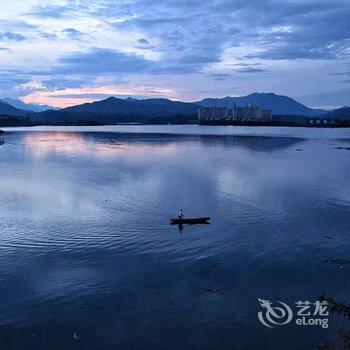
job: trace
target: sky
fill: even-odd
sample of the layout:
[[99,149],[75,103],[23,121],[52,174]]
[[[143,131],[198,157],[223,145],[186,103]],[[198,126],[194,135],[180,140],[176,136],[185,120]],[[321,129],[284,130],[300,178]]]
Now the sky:
[[48,104],[58,108],[105,98],[111,96],[145,98],[169,98],[174,100],[195,101],[208,97],[240,96],[255,92],[271,92],[289,96],[311,107],[332,108],[350,104],[350,0],[118,0],[67,0],[63,1],[19,0],[14,1],[0,0],[0,97],[19,98],[28,103]]

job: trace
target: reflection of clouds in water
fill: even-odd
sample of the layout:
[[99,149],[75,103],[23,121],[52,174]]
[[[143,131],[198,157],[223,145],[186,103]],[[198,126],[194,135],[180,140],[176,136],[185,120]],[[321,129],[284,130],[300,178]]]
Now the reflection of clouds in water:
[[81,132],[88,133],[120,133],[139,134],[178,135],[215,135],[248,136],[253,137],[257,136],[270,137],[291,137],[311,139],[328,139],[345,138],[350,139],[350,130],[346,128],[306,128],[284,127],[261,127],[233,126],[214,126],[192,125],[108,125],[104,126],[83,126],[44,126],[30,127],[2,128],[6,131],[37,132],[70,132],[77,133]]
[[[87,138],[80,134],[65,134],[60,133],[36,134],[29,133],[24,135],[24,144],[31,157],[21,158],[21,151],[18,145],[12,146],[15,161],[6,163],[2,170],[0,209],[4,213],[3,218],[9,220],[19,215],[36,221],[44,221],[54,217],[61,220],[71,220],[90,221],[92,216],[97,221],[111,214],[111,209],[117,218],[120,213],[115,212],[120,209],[128,210],[127,206],[131,201],[133,208],[143,207],[138,198],[146,193],[158,193],[161,180],[161,172],[155,166],[147,167],[141,166],[141,160],[159,165],[162,158],[176,150],[176,144],[166,146],[162,149],[143,144],[134,144],[107,142],[96,142],[95,138]],[[100,164],[101,160],[109,160],[107,164]],[[64,156],[75,157],[68,160]],[[110,205],[116,206],[113,210]]]
[[93,156],[97,158],[102,158],[115,155],[120,149],[121,145],[117,145],[114,147],[105,147],[97,145],[93,142],[85,138],[83,134],[69,133],[26,133],[25,136],[25,147],[36,159],[42,159],[54,154],[73,156]]
[[[224,198],[246,204],[250,208],[255,208],[260,211],[273,210],[281,213],[283,210],[283,204],[285,192],[280,191],[279,184],[283,185],[290,175],[285,174],[280,172],[279,166],[270,161],[268,157],[261,159],[254,158],[254,162],[250,155],[240,153],[238,157],[234,156],[235,160],[231,159],[233,166],[224,165],[217,169],[216,184],[218,196]],[[288,187],[283,190],[288,192]]]
[[[220,198],[231,198],[238,201],[244,201],[250,206],[254,207],[258,205],[257,209],[268,210],[285,214],[297,208],[291,208],[295,195],[317,205],[326,207],[330,203],[337,201],[342,205],[350,205],[350,180],[346,175],[350,168],[344,161],[345,157],[335,157],[329,150],[329,144],[321,142],[305,142],[303,152],[295,152],[294,148],[288,149],[284,152],[276,152],[272,155],[268,153],[262,154],[257,157],[250,153],[240,152],[226,152],[227,160],[216,161],[216,185]],[[229,158],[229,166],[227,161]]]
[[12,216],[20,215],[28,216],[32,219],[37,220],[45,220],[45,216],[50,215],[56,216],[77,215],[85,211],[96,211],[97,208],[95,204],[84,196],[79,196],[81,193],[79,183],[75,183],[67,175],[63,169],[56,166],[49,165],[42,168],[28,170],[22,167],[16,168],[9,172],[4,172],[0,184],[0,190],[2,194],[0,202],[0,207],[5,215]]
[[[309,196],[311,200],[341,199],[349,203],[348,179],[345,175],[347,166],[342,160],[348,153],[337,153],[337,158],[328,150],[330,146],[321,141],[304,141],[302,152],[295,152],[295,143],[300,140],[242,137],[203,137],[117,134],[105,133],[49,133],[29,132],[22,135],[28,156],[22,159],[21,146],[11,145],[8,151],[13,152],[14,161],[3,167],[0,188],[3,195],[0,201],[0,208],[14,215],[19,212],[39,218],[44,215],[60,215],[67,218],[80,217],[87,220],[90,212],[97,220],[107,214],[104,199],[108,198],[115,207],[130,211],[129,205],[142,209],[141,197],[155,205],[159,196],[170,187],[187,188],[192,193],[197,185],[208,186],[208,191],[215,191],[218,199],[242,201],[251,207],[284,212],[290,209],[293,193],[299,196]],[[315,155],[322,155],[322,163]],[[179,194],[178,202],[185,194]]]
[[[124,176],[120,177],[112,177],[110,182],[99,184],[96,180],[94,172],[84,175],[79,171],[73,171],[59,165],[48,164],[36,171],[26,172],[23,177],[24,170],[4,173],[0,185],[1,196],[0,200],[1,224],[18,217],[39,222],[49,222],[53,220],[76,222],[90,222],[93,217],[94,222],[114,217],[116,222],[124,216],[129,215],[131,211],[145,210],[144,206],[146,201],[156,201],[162,180],[156,173],[138,172],[136,177],[131,169],[123,168]],[[103,179],[109,176],[109,169],[101,172],[99,176]],[[140,197],[144,198],[141,202]]]
[[51,132],[39,133],[25,133],[25,148],[37,159],[42,159],[54,154],[71,156],[92,157],[97,159],[106,160],[109,158],[121,158],[125,157],[129,159],[142,160],[143,157],[149,157],[151,152],[159,155],[170,156],[178,151],[178,144],[175,142],[167,143],[163,143],[161,147],[154,148],[154,144],[147,142],[139,142],[135,144],[124,139],[119,141],[118,138],[111,139],[110,137],[103,138],[99,137],[89,137],[82,133],[49,133]]
[[221,192],[228,195],[238,196],[242,196],[247,194],[247,181],[241,176],[237,170],[223,167],[217,171],[217,186],[219,193]]
[[224,147],[226,148],[239,147],[246,149],[253,152],[262,152],[266,153],[271,152],[278,151],[289,148],[298,144],[305,141],[305,139],[293,137],[278,137],[256,136],[208,136],[202,135],[197,138],[206,145]]

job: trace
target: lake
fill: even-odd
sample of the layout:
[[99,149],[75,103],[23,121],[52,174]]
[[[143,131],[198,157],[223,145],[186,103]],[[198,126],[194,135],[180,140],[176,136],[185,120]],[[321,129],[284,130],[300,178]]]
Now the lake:
[[[283,302],[294,308],[297,301],[317,301],[322,293],[349,302],[350,244],[350,129],[333,129],[177,126],[106,126],[102,127],[46,127],[6,129],[5,142],[0,148],[1,179],[0,184],[0,349],[311,349],[324,342],[336,342],[339,328],[349,326],[343,318],[330,315],[328,329],[317,326],[301,326],[291,323],[270,328],[259,322],[258,314],[262,309],[257,298]],[[168,222],[180,209],[189,217],[211,216],[211,225],[171,226]]]

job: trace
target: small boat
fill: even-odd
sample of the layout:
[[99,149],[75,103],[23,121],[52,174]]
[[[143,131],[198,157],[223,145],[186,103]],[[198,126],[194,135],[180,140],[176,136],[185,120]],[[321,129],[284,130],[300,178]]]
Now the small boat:
[[192,224],[209,224],[210,217],[203,217],[199,218],[172,218],[170,221],[172,226],[173,225]]

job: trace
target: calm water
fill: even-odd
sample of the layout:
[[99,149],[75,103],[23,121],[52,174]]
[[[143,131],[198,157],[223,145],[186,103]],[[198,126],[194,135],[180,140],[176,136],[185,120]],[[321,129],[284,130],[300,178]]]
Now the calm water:
[[[0,146],[0,297],[0,349],[218,349],[311,349],[321,342],[334,340],[341,326],[349,326],[344,319],[331,317],[329,329],[288,325],[268,329],[258,322],[257,313],[261,310],[257,298],[283,301],[291,305],[299,300],[316,300],[323,293],[349,302],[350,264],[338,265],[323,261],[329,259],[350,259],[350,150],[350,130],[314,130],[310,129],[159,126],[123,126],[119,127],[11,129],[6,135],[6,143]],[[187,216],[212,216],[212,225],[186,226],[182,232],[168,222],[181,207]],[[223,294],[212,293],[206,289],[219,289]],[[80,337],[80,342],[73,339],[74,332]],[[333,236],[333,240],[325,239],[323,235]]]

